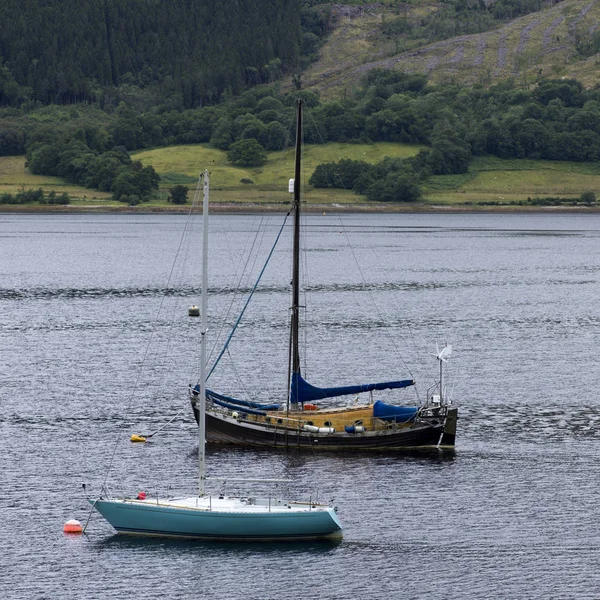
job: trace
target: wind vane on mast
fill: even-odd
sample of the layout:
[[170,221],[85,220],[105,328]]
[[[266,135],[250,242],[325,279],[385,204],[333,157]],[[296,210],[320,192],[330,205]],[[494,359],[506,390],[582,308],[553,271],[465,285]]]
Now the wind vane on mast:
[[452,346],[448,344],[445,344],[444,348],[440,351],[438,346],[436,344],[436,357],[439,361],[443,362],[447,362],[452,352]]
[[448,361],[451,355],[452,351],[452,346],[446,343],[444,347],[440,352],[438,345],[436,343],[436,358],[439,362],[439,366],[440,370],[439,375],[439,399],[442,404],[444,399],[443,384],[443,363]]

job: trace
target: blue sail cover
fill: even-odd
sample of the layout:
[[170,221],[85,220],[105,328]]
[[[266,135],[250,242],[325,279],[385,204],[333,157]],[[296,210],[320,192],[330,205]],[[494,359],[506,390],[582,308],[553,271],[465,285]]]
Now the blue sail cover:
[[[261,411],[274,410],[280,410],[280,404],[266,404],[255,402],[242,400],[216,393],[210,389],[206,389],[206,398],[219,405],[232,410],[237,410],[248,413],[254,414],[265,415],[266,413]],[[193,389],[194,396],[197,396],[200,390],[199,383]]]
[[322,388],[317,387],[310,384],[298,373],[292,374],[291,395],[290,399],[292,403],[301,403],[310,402],[327,398],[355,394],[375,390],[396,389],[408,387],[415,384],[415,380],[405,380],[347,386],[340,387]]
[[279,410],[280,406],[279,404],[268,404],[238,399],[220,394],[217,393],[209,389],[206,389],[206,397],[212,400],[218,400],[239,406],[259,409],[264,410]]
[[380,401],[376,401],[373,406],[373,417],[388,421],[405,422],[414,418],[418,411],[418,407],[410,406],[400,406],[387,404]]
[[211,397],[213,403],[228,409],[228,410],[241,412],[244,413],[258,415],[262,416],[266,416],[267,414],[266,412],[250,408],[240,405],[230,404],[221,400],[216,397]]

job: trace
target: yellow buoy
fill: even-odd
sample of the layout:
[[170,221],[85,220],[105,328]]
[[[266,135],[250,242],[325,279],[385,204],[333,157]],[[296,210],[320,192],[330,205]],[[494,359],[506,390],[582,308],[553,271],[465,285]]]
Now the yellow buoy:
[[74,519],[67,521],[64,525],[63,530],[65,533],[76,534],[80,534],[83,532],[83,528],[80,522]]
[[130,441],[134,443],[139,442],[146,442],[147,440],[148,439],[144,436],[136,434],[133,434],[130,439]]

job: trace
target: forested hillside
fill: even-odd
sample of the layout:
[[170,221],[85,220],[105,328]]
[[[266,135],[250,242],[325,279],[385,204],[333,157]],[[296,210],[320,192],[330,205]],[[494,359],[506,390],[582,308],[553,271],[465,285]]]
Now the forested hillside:
[[[156,197],[160,176],[130,155],[136,150],[181,144],[204,144],[227,153],[228,161],[236,167],[258,168],[269,161],[268,153],[283,149],[294,140],[294,102],[301,97],[309,110],[305,130],[306,143],[408,143],[422,146],[415,156],[378,161],[333,160],[319,165],[310,181],[312,187],[350,189],[374,201],[415,202],[433,178],[465,176],[475,157],[585,162],[600,161],[600,89],[596,65],[600,43],[595,17],[600,14],[600,0],[417,0],[370,3],[358,0],[344,6],[322,0],[97,0],[3,0],[0,11],[0,156],[26,155],[29,172],[114,194],[114,199],[133,204]],[[565,65],[592,68],[596,76],[585,84],[577,77],[566,77]],[[367,35],[350,33],[358,22],[374,26]],[[355,44],[334,46],[342,29]],[[366,54],[351,53],[360,41]],[[556,62],[538,63],[539,56]]]
[[271,81],[298,63],[302,44],[298,1],[294,0],[3,0],[0,4],[0,106],[20,106],[24,100],[63,104],[87,101],[102,106],[110,102],[110,87],[131,86],[131,96],[142,94],[144,89],[152,95],[156,104],[165,103],[173,107],[189,108],[217,101],[224,93],[237,94],[247,85]]
[[139,112],[156,106],[162,109],[187,109],[217,103],[226,97],[236,96],[252,85],[285,81],[290,88],[311,89],[330,99],[350,92],[362,74],[377,67],[426,74],[431,82],[481,84],[487,86],[512,77],[530,86],[537,78],[563,76],[586,80],[588,86],[598,82],[595,54],[600,50],[600,33],[595,25],[600,14],[600,4],[595,0],[365,0],[227,0],[5,0],[0,3],[0,107],[30,108],[50,104],[90,103],[110,113],[122,101]]

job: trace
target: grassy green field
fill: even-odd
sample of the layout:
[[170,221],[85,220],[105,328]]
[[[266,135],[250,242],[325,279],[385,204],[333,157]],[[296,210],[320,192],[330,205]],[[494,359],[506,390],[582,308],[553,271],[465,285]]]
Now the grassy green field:
[[[424,198],[418,207],[400,204],[371,204],[365,198],[343,190],[309,189],[305,197],[307,204],[315,210],[338,209],[377,210],[386,211],[420,209],[425,210],[438,206],[462,208],[486,207],[492,204],[500,207],[538,197],[578,198],[584,191],[593,191],[600,199],[600,165],[595,163],[581,163],[523,160],[504,160],[493,157],[474,158],[468,174],[431,177],[423,186]],[[188,145],[163,148],[136,153],[134,157],[155,168],[162,178],[158,197],[139,206],[136,210],[161,209],[174,209],[167,201],[168,189],[176,184],[185,184],[193,192],[200,171],[208,168],[211,173],[211,202],[226,208],[277,208],[289,205],[288,180],[293,177],[293,149],[269,154],[267,165],[259,168],[239,168],[229,165],[225,152],[203,145]],[[71,206],[86,209],[131,210],[126,206],[112,200],[109,194],[69,184],[58,178],[30,174],[25,165],[25,157],[0,157],[0,192],[14,193],[23,188],[42,188],[46,191],[66,192],[72,197]],[[305,184],[318,164],[343,158],[359,159],[374,163],[385,157],[407,157],[418,153],[420,146],[384,143],[368,145],[332,144],[321,146],[306,146],[304,150]],[[252,180],[252,184],[242,183],[241,179]]]
[[474,159],[467,174],[459,175],[433,177],[425,184],[424,191],[427,202],[434,204],[458,205],[496,202],[501,205],[537,197],[577,198],[585,191],[593,191],[600,199],[600,166],[596,163],[583,163],[534,160],[504,160],[493,157],[479,157]]
[[57,177],[38,175],[31,174],[25,165],[25,157],[21,156],[0,157],[0,194],[7,193],[14,194],[22,188],[29,189],[43,188],[47,192],[54,190],[57,194],[66,192],[75,197],[80,198],[84,197],[89,200],[99,200],[103,201],[110,198],[110,194],[84,188],[80,186],[72,185]]
[[[556,197],[573,198],[588,190],[594,191],[600,198],[600,166],[595,163],[582,163],[524,160],[504,160],[493,157],[475,158],[467,175],[433,177],[424,185],[424,200],[426,205],[469,205],[494,202],[501,204],[523,201],[530,197]],[[288,203],[287,184],[293,173],[293,150],[269,154],[269,161],[263,168],[234,168],[227,162],[226,153],[203,146],[190,145],[159,149],[135,154],[145,164],[151,164],[163,178],[162,188],[165,196],[167,188],[176,183],[184,183],[192,189],[198,172],[206,166],[211,172],[212,199],[228,203]],[[319,163],[347,158],[375,163],[385,157],[407,157],[416,154],[421,146],[385,143],[371,145],[337,144],[305,147],[303,161],[306,173],[311,174]],[[325,205],[340,204],[357,206],[366,204],[366,198],[340,190],[325,190],[313,189],[307,196],[308,204]],[[243,184],[240,179],[250,179],[254,184]]]
[[[241,168],[232,166],[227,160],[227,153],[204,145],[185,145],[146,151],[135,154],[135,158],[154,167],[161,176],[161,189],[166,197],[168,188],[176,183],[185,184],[193,188],[200,172],[207,167],[211,173],[211,195],[216,201],[250,203],[260,202],[279,203],[288,203],[288,181],[294,176],[294,150],[290,149],[280,152],[269,153],[267,164],[258,168]],[[333,143],[325,145],[306,145],[303,151],[303,163],[307,181],[318,164],[347,158],[375,163],[385,156],[404,158],[416,154],[422,146],[385,143],[366,145]],[[362,200],[359,196],[339,190],[312,190],[308,201],[316,204],[338,202],[354,204]],[[241,183],[241,179],[252,180],[252,184]]]

